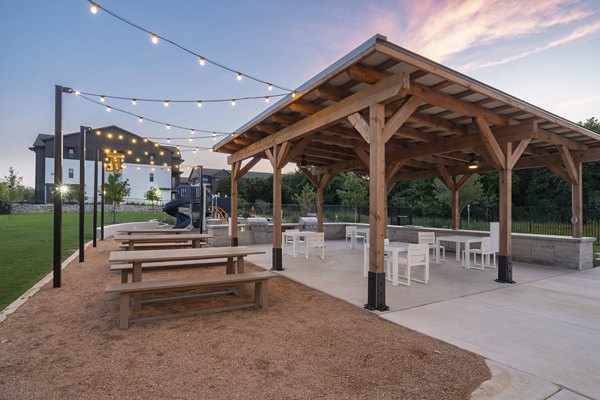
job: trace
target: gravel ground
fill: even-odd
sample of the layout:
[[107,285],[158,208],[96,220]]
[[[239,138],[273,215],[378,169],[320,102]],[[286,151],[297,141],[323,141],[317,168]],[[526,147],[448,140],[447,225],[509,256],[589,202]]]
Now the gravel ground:
[[[118,329],[118,295],[103,293],[106,283],[120,281],[119,274],[108,271],[108,254],[117,248],[111,240],[87,251],[85,264],[74,262],[64,270],[62,289],[52,289],[49,283],[0,325],[0,399],[357,399],[466,399],[490,374],[482,357],[383,320],[374,315],[322,293],[280,277],[269,280],[269,309],[249,309],[183,318],[133,323],[127,331]],[[241,300],[233,295],[149,305],[144,312],[149,314],[234,303]],[[146,273],[143,280],[155,280],[225,273],[222,267]],[[247,270],[259,270],[248,263]]]

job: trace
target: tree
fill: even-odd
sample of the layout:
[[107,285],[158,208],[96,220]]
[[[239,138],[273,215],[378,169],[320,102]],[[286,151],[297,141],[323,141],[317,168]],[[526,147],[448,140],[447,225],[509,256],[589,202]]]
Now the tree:
[[149,201],[154,205],[155,205],[162,200],[161,192],[160,189],[154,187],[150,187],[149,190],[144,193],[144,198]]
[[[480,176],[475,173],[460,191],[459,194],[459,213],[468,205],[476,205],[480,203],[483,195],[483,187],[480,181]],[[436,201],[440,204],[451,208],[451,192],[441,180],[437,179],[435,181],[436,190],[435,195]]]
[[121,182],[122,174],[118,172],[114,172],[116,173],[109,174],[105,186],[105,201],[113,205],[112,209],[113,215],[113,223],[116,223],[116,204],[119,204],[123,202],[125,197],[129,196],[131,190],[130,185],[128,179]]
[[313,187],[309,184],[305,184],[302,189],[302,191],[298,194],[294,195],[294,201],[299,204],[300,204],[301,208],[301,212],[303,216],[305,216],[312,211],[315,204],[316,198],[316,192]]
[[343,206],[369,206],[369,183],[367,179],[352,172],[345,174],[341,189],[336,190]]
[[25,196],[25,188],[22,183],[23,178],[17,175],[17,171],[11,166],[9,169],[8,175],[5,175],[0,182],[0,201],[8,202],[11,209],[13,203],[23,201]]

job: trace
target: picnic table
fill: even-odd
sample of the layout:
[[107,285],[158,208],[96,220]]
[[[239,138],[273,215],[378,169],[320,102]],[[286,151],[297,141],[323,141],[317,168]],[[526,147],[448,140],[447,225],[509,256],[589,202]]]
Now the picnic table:
[[183,245],[189,242],[193,248],[201,247],[203,240],[214,237],[208,234],[190,233],[183,233],[176,235],[171,234],[151,235],[118,235],[113,239],[126,245],[127,245],[127,250],[135,250],[135,246],[139,244],[159,244],[167,245],[172,244],[176,245],[179,244]]
[[[179,261],[196,260],[205,260],[227,258],[227,263],[226,274],[231,274],[235,273],[234,266],[234,258],[237,259],[237,273],[244,273],[244,257],[253,254],[264,254],[264,251],[242,246],[234,247],[193,248],[189,249],[163,250],[146,250],[123,252],[125,251],[114,251],[110,253],[109,260],[110,263],[131,263],[133,267],[132,278],[133,282],[142,282],[142,264],[149,262],[163,262],[170,261],[175,263]],[[139,296],[134,299],[135,309],[140,309],[140,302]]]
[[129,235],[136,234],[173,234],[194,233],[193,231],[187,228],[132,228],[128,229],[119,230],[116,234],[125,234]]
[[465,254],[466,254],[464,266],[466,269],[470,269],[470,257],[468,256],[471,244],[478,243],[482,243],[482,237],[472,236],[467,236],[453,235],[451,236],[444,236],[436,237],[436,263],[439,263],[440,259],[439,254],[440,242],[454,242],[456,246],[455,250],[456,252],[456,261],[460,262],[461,252],[461,243],[463,243],[465,248]]
[[[392,257],[392,270],[387,272],[388,276],[392,276],[392,283],[394,286],[398,286],[399,278],[399,265],[398,261],[399,257],[399,253],[403,253],[408,251],[408,247],[410,243],[404,242],[390,242],[384,245],[384,252],[389,256],[387,257]],[[364,277],[368,277],[369,265],[369,254],[370,248],[369,243],[366,243],[364,247],[363,268]]]

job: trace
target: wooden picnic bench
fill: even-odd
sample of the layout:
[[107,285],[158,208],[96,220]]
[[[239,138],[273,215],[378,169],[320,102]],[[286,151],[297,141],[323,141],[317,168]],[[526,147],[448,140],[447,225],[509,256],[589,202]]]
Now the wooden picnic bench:
[[117,234],[125,234],[129,235],[134,234],[173,234],[177,235],[178,234],[193,233],[195,232],[187,228],[132,228],[128,229],[117,230]]
[[130,296],[135,295],[200,289],[221,288],[239,284],[255,283],[253,302],[191,311],[182,313],[143,317],[130,321],[138,321],[153,320],[181,316],[187,316],[234,310],[251,307],[268,308],[267,280],[275,274],[267,271],[239,274],[234,274],[215,276],[207,276],[182,280],[152,281],[145,282],[113,283],[107,284],[106,293],[118,293],[120,297],[119,327],[126,330],[129,325],[131,312],[130,305]]
[[179,248],[190,247],[197,248],[206,245],[203,241],[212,237],[212,235],[195,233],[183,233],[178,235],[166,234],[126,235],[119,235],[115,236],[114,240],[121,243],[128,250],[160,248]]
[[[192,242],[188,241],[182,241],[184,242],[162,243],[147,243],[135,244],[133,250],[156,250],[175,249],[192,248]],[[132,250],[131,245],[127,244],[120,244],[118,249],[127,250]],[[196,248],[208,247],[208,244],[204,243],[200,243]]]
[[[207,261],[192,260],[178,261],[156,262],[142,263],[141,267],[142,271],[163,270],[200,267],[211,267],[226,264],[227,260],[228,259],[225,258],[219,259]],[[111,265],[111,271],[117,271],[121,272],[121,283],[128,283],[128,275],[133,273],[133,263],[127,263],[125,264],[117,264]]]

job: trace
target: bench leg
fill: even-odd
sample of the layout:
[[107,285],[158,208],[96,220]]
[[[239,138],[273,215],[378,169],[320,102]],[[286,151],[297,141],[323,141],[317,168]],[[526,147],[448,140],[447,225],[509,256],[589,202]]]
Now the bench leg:
[[128,281],[128,272],[126,270],[122,270],[121,273],[121,283],[127,283]]
[[263,308],[267,308],[268,306],[268,301],[267,280],[263,280],[265,281],[257,281],[255,284],[255,292],[254,296],[255,302],[259,307]]
[[237,259],[237,273],[244,273],[244,257],[242,256],[238,256]]
[[127,329],[128,327],[129,313],[129,294],[127,293],[121,293],[120,296],[120,317],[119,328],[122,329]]
[[235,273],[233,259],[233,257],[228,257],[227,260],[226,274],[231,274]]

